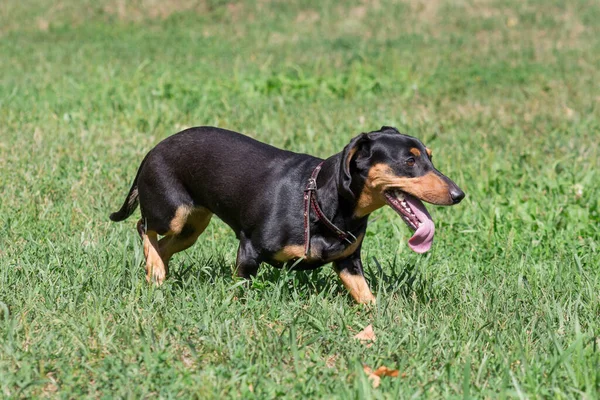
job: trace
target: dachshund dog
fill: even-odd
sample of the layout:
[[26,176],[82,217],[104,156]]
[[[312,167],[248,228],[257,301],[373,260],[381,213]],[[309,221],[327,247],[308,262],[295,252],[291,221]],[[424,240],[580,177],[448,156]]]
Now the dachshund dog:
[[416,138],[399,133],[395,128],[383,126],[380,130],[358,135],[340,152],[324,160],[310,155],[281,150],[238,133],[213,127],[199,127],[187,129],[163,140],[146,155],[121,209],[110,216],[112,221],[121,221],[130,216],[139,204],[142,214],[137,226],[142,239],[146,261],[147,280],[161,284],[167,275],[169,259],[175,254],[192,246],[206,228],[214,214],[231,227],[239,241],[236,264],[237,275],[248,279],[256,275],[260,264],[264,262],[276,267],[293,264],[294,269],[314,269],[330,262],[351,295],[359,303],[376,302],[364,277],[360,253],[369,214],[387,204],[396,211],[414,233],[409,242],[410,249],[420,253],[430,250],[434,234],[434,224],[422,201],[439,205],[458,204],[466,196],[456,184],[437,170],[432,164],[431,151]]

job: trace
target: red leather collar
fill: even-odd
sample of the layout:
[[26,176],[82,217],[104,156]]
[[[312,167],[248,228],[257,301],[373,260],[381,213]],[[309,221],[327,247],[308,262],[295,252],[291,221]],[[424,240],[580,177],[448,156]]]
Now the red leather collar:
[[321,162],[313,171],[304,190],[304,243],[305,257],[308,257],[310,253],[310,214],[311,206],[317,217],[318,221],[320,221],[330,230],[337,235],[340,240],[347,241],[350,245],[358,239],[349,231],[344,232],[330,221],[324,214],[318,204],[317,191],[317,187],[316,180],[324,162]]

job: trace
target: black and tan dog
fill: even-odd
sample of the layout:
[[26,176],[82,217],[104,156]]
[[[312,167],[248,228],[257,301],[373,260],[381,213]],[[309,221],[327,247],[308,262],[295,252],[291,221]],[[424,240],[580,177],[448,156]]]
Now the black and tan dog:
[[193,245],[215,214],[232,228],[240,242],[236,264],[239,277],[249,278],[255,275],[262,261],[281,268],[286,262],[296,269],[313,269],[331,262],[343,283],[357,302],[375,302],[374,298],[364,278],[360,253],[369,214],[388,203],[415,232],[408,244],[415,252],[425,252],[431,247],[435,226],[421,200],[438,205],[452,205],[461,201],[465,195],[457,185],[433,167],[431,151],[415,138],[401,134],[394,128],[388,127],[353,138],[343,151],[324,160],[308,155],[281,150],[234,132],[212,127],[200,127],[185,130],[162,141],[145,156],[122,208],[109,217],[114,221],[122,221],[132,214],[139,202],[141,213],[138,230],[142,238],[146,260],[147,279],[160,284],[167,277],[169,258]]

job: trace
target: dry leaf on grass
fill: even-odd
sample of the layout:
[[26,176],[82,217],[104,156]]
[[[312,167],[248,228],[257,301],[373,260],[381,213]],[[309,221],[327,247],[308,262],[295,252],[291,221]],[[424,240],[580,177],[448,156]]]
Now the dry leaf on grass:
[[386,376],[395,377],[399,377],[399,371],[390,369],[384,366],[381,366],[374,371],[369,367],[367,365],[363,365],[364,372],[368,375],[368,379],[371,381],[373,388],[377,388],[380,384],[381,377]]
[[360,332],[354,336],[354,339],[357,339],[361,341],[361,343],[366,345],[366,347],[371,347],[373,343],[367,343],[369,342],[373,342],[376,340],[376,336],[374,332],[373,328],[371,324],[370,324]]
[[395,369],[395,370],[390,369],[384,366],[380,366],[376,371],[372,373],[380,377],[384,376],[397,377],[399,376],[399,370]]
[[368,379],[370,380],[373,387],[373,388],[377,388],[380,384],[380,377],[374,374],[371,368],[366,365],[363,365],[363,369],[366,374],[368,375]]

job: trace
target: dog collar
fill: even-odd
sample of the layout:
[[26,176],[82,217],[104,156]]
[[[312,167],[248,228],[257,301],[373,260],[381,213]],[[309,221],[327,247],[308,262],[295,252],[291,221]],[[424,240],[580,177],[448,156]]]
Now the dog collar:
[[318,221],[320,221],[330,230],[337,235],[340,240],[348,242],[350,245],[358,239],[349,231],[344,232],[330,221],[324,214],[318,204],[317,191],[317,177],[322,167],[323,161],[315,167],[304,191],[304,243],[305,257],[308,257],[310,253],[310,212],[311,206],[314,211]]

